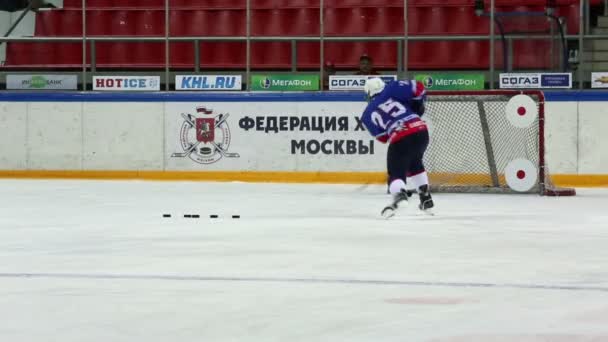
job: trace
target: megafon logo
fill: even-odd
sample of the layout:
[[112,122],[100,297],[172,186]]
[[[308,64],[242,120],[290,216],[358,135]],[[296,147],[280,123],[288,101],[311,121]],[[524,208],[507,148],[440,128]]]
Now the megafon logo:
[[231,133],[227,121],[229,114],[222,114],[214,115],[213,111],[202,106],[196,108],[197,114],[202,117],[197,117],[191,114],[182,113],[181,115],[184,120],[180,130],[180,142],[183,152],[174,153],[170,156],[180,158],[187,157],[196,162],[202,164],[211,164],[216,162],[223,157],[230,158],[239,158],[240,154],[228,152],[231,139]]
[[424,86],[429,89],[433,87],[434,83],[434,81],[432,77],[430,76],[426,76],[425,78],[424,76],[423,82]]
[[265,77],[260,80],[260,86],[265,89],[269,89],[271,85],[271,79],[269,77]]

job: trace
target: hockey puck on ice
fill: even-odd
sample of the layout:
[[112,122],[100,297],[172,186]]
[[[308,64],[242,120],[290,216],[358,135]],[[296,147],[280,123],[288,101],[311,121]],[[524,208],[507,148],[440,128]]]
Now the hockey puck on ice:
[[526,95],[516,95],[509,100],[505,109],[507,120],[514,126],[520,128],[526,128],[531,126],[536,120],[538,115],[538,111],[536,103],[532,98]]
[[171,216],[171,214],[163,214],[163,218],[170,218]]
[[210,215],[210,218],[218,218],[218,215]]
[[524,159],[515,159],[508,164],[504,171],[507,184],[513,190],[520,192],[526,192],[532,189],[536,185],[538,177],[538,170],[531,161]]
[[199,151],[200,151],[200,154],[205,155],[209,155],[214,151],[209,147],[201,147]]
[[239,219],[240,217],[240,215],[232,215],[232,218],[235,219]]

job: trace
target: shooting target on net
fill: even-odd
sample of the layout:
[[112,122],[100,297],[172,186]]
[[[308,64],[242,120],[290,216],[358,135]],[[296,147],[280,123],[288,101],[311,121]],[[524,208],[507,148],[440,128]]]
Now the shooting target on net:
[[506,106],[506,116],[509,122],[514,126],[520,128],[528,128],[535,122],[538,115],[538,111],[536,103],[532,98],[526,95],[516,95],[510,99]]
[[531,161],[524,159],[515,159],[509,163],[505,169],[505,176],[508,186],[512,189],[518,192],[526,192],[532,189],[536,185],[538,177],[538,170]]

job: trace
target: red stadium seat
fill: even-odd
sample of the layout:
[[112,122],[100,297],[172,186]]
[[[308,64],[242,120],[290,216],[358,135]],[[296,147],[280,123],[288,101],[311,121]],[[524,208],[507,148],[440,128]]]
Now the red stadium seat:
[[246,44],[239,42],[207,42],[205,43],[201,43],[201,64],[203,67],[222,68],[244,68],[246,64]]
[[395,7],[372,7],[366,13],[368,20],[365,28],[369,35],[383,36],[384,35],[403,35],[404,33],[403,8]]
[[289,36],[310,36],[319,34],[319,14],[318,10],[306,8],[298,9],[273,9],[257,10],[253,12],[252,19],[252,25],[251,34],[254,36],[278,36],[282,35]]
[[[143,8],[160,7],[164,7],[164,0],[87,0],[86,4],[87,8],[104,8],[108,9],[125,8]],[[64,0],[64,8],[82,8],[82,0]]]
[[447,19],[449,20],[449,24],[446,27],[448,34],[475,35],[487,34],[489,31],[489,19],[481,17],[475,15],[471,7],[467,7],[459,6],[457,7],[448,7]]
[[246,36],[246,12],[243,10],[219,10],[211,12],[211,25],[207,27],[211,30],[209,35],[214,36],[229,36],[233,35],[238,36]]
[[[320,43],[316,42],[300,42],[297,46],[297,65],[298,69],[320,69]],[[325,59],[330,61],[332,56],[328,56]]]
[[[232,9],[246,9],[246,2],[243,0],[207,0],[203,1],[181,0],[170,0],[170,8],[175,9],[215,9],[219,10]],[[164,8],[164,0],[162,2]]]
[[212,11],[204,10],[194,10],[190,11],[180,10],[173,10],[170,14],[170,34],[173,36],[207,36],[212,35],[212,29],[213,22],[212,15],[213,15]]
[[268,36],[279,35],[284,32],[287,33],[291,27],[295,26],[289,14],[286,10],[270,9],[266,9],[264,10],[256,10],[252,16],[251,30],[251,34],[255,36]]
[[327,9],[324,18],[324,24],[325,34],[329,36],[337,36],[360,35],[364,35],[364,29],[362,24],[363,10],[360,6],[353,8],[341,8]]
[[39,12],[36,16],[36,26],[35,35],[38,36],[48,37],[61,36],[82,36],[82,16],[80,11],[68,10],[58,10],[56,11],[49,11]]
[[556,14],[557,16],[565,18],[566,20],[567,34],[578,34],[580,21],[579,7],[578,3],[565,6],[559,7]]
[[194,69],[194,42],[171,42],[170,45],[170,64],[173,68],[182,69]]
[[286,69],[290,68],[291,62],[291,44],[287,42],[253,42],[251,48],[252,60],[252,64],[256,66],[256,68],[281,69]]
[[[324,35],[330,37],[358,35],[365,36],[399,36],[404,34],[403,0],[324,0]],[[87,34],[91,36],[147,36],[164,37],[165,0],[87,0]],[[170,0],[170,36],[246,36],[245,0]],[[483,35],[489,32],[489,18],[475,16],[472,0],[408,0],[408,34],[413,36],[460,35]],[[319,0],[252,0],[252,36],[319,36]],[[488,41],[409,41],[409,65],[411,69],[485,69],[489,67]],[[62,68],[79,67],[82,62],[82,43],[49,42],[45,43],[9,43],[7,50],[7,67],[35,67]],[[165,59],[165,42],[112,42],[100,41],[95,43],[97,67],[102,68],[163,68]],[[378,68],[395,70],[397,66],[397,42],[335,42],[325,42],[325,60],[332,60],[338,68],[357,69],[359,54],[366,53],[372,55]],[[36,36],[49,37],[78,36],[82,34],[82,0],[64,0],[64,10],[42,11],[36,15]],[[204,68],[245,68],[245,42],[210,42],[200,41],[201,63]],[[292,59],[291,42],[253,42],[251,54],[252,69],[290,69]],[[551,67],[552,60],[548,41],[529,40],[514,42],[513,47],[513,65],[515,69],[539,69]],[[507,32],[539,32],[548,31],[552,23],[544,18],[536,17],[502,18]],[[194,42],[171,42],[170,65],[175,68],[194,68]],[[319,68],[319,42],[297,42],[297,68]],[[569,34],[577,34],[579,21],[577,0],[558,0],[557,15],[565,17]],[[546,0],[496,0],[497,11],[543,11]],[[502,66],[502,43],[496,43],[496,68]]]
[[403,0],[376,0],[372,1],[366,0],[325,0],[324,3],[325,7],[341,8],[364,7],[396,7],[403,6]]
[[359,57],[363,54],[367,54],[372,57],[376,68],[384,68],[397,69],[397,42],[385,41],[387,42],[326,42],[325,49],[326,60],[332,60],[338,68],[348,68],[357,69],[359,64]]
[[424,23],[421,28],[422,30],[421,34],[436,35],[444,34],[448,32],[448,26],[453,25],[451,20],[448,19],[448,7],[428,7],[422,12],[423,16],[420,22]]
[[551,66],[551,57],[550,42],[542,40],[538,41],[523,40],[513,43],[514,49],[513,65],[514,69],[542,69]]
[[313,36],[318,36],[320,33],[320,29],[319,25],[320,19],[320,14],[318,9],[312,8],[306,8],[304,9],[298,9],[292,18],[295,20],[294,27],[295,27],[295,31],[294,35]]
[[165,12],[159,11],[144,10],[146,11],[135,11],[135,25],[134,32],[136,36],[165,36],[164,13]]
[[251,7],[254,9],[269,9],[292,8],[316,8],[318,9],[320,1],[318,0],[251,0]]

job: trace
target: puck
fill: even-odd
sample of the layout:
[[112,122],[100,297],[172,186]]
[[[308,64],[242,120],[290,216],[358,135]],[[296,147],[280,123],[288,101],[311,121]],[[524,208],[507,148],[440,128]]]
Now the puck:
[[200,151],[201,154],[205,155],[209,155],[213,153],[213,150],[209,147],[201,147],[199,151]]
[[218,218],[218,215],[210,215],[210,218]]
[[163,214],[163,218],[169,218],[172,216],[169,214]]
[[240,215],[232,215],[232,218],[235,219],[239,219],[240,217]]

